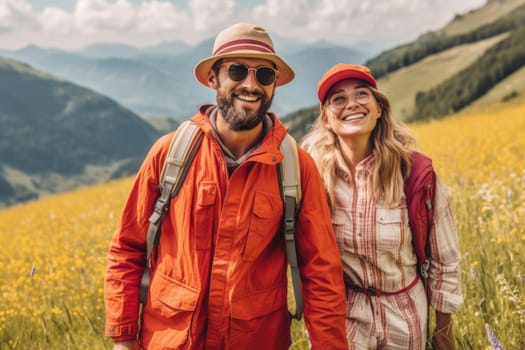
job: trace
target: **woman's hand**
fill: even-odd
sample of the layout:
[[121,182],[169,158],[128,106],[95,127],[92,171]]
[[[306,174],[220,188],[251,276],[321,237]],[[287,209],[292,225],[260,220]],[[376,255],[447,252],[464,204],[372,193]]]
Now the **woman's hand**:
[[436,326],[432,334],[432,345],[433,349],[438,350],[455,350],[455,342],[452,328],[451,313],[442,313],[436,310]]

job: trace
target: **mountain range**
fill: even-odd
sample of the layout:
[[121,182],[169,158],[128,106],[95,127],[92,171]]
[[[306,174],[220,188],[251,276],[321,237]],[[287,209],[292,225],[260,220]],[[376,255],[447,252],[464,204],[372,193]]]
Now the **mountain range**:
[[[200,104],[216,102],[213,91],[199,84],[194,77],[193,69],[197,62],[211,55],[214,39],[208,39],[195,46],[189,46],[181,42],[165,42],[156,46],[140,49],[120,44],[96,44],[75,52],[29,46],[16,51],[0,51],[0,55],[30,64],[34,68],[89,88],[114,99],[143,117],[147,119],[153,116],[162,116],[181,121],[194,114]],[[346,61],[361,63],[372,54],[364,50],[359,50],[338,46],[325,41],[321,41],[311,44],[276,37],[275,42],[276,50],[296,71],[296,80],[280,89],[273,102],[272,108],[279,116],[315,103],[315,87],[321,72],[336,63]]]
[[[182,120],[194,114],[200,104],[214,101],[213,91],[198,84],[193,76],[193,67],[201,59],[210,55],[213,38],[194,46],[188,46],[179,42],[165,42],[155,47],[140,49],[118,44],[98,44],[73,53],[30,46],[18,51],[1,51],[0,63],[0,206],[14,203],[134,173],[150,146],[161,133],[171,130]],[[489,0],[484,7],[455,17],[448,25],[438,31],[426,33],[413,42],[373,54],[365,50],[342,47],[326,42],[309,44],[276,38],[277,51],[295,68],[296,76],[294,82],[278,89],[272,108],[289,128],[291,134],[299,140],[317,115],[316,84],[325,70],[337,62],[366,63],[378,79],[379,88],[390,97],[394,116],[409,122],[443,117],[459,110],[482,108],[493,103],[525,103],[525,10],[525,0]]]

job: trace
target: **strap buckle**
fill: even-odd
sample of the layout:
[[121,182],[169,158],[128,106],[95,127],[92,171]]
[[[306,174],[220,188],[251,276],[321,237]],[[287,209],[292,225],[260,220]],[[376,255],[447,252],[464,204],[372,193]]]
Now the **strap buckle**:
[[425,279],[429,278],[430,263],[430,259],[427,258],[421,265],[420,268],[420,273],[421,277]]
[[160,221],[168,210],[168,201],[160,196],[155,204],[153,211],[149,219],[150,223],[156,224]]

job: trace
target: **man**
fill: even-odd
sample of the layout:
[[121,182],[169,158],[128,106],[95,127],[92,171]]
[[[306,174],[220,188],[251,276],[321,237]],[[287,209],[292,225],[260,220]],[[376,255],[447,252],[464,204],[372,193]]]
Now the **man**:
[[[241,22],[226,29],[216,37],[212,56],[198,63],[194,69],[197,80],[217,92],[217,106],[204,105],[192,119],[203,131],[204,137],[179,193],[171,200],[169,210],[163,220],[159,246],[152,263],[148,300],[142,309],[139,333],[139,285],[145,266],[146,235],[148,220],[159,193],[158,183],[160,174],[173,133],[164,136],[153,146],[141,167],[124,208],[120,224],[110,246],[105,284],[106,334],[114,340],[116,349],[285,349],[290,346],[290,321],[287,305],[287,270],[286,255],[281,228],[283,209],[276,166],[284,157],[278,148],[287,131],[275,115],[268,112],[275,88],[291,81],[295,73],[284,60],[275,54],[270,36],[263,28]],[[332,229],[331,219],[321,178],[310,156],[299,150],[303,199],[296,222],[296,242],[304,299],[305,319],[313,349],[346,349],[345,330],[345,293],[339,256]]]

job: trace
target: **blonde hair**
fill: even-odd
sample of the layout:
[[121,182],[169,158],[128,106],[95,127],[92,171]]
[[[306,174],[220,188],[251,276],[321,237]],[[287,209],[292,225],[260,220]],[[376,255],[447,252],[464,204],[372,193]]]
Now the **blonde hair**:
[[[416,142],[409,129],[403,123],[392,119],[390,103],[386,95],[368,85],[381,110],[381,115],[370,137],[370,141],[375,164],[371,180],[375,191],[374,195],[377,201],[383,202],[385,206],[391,207],[399,204],[404,192],[404,181],[411,168],[411,153],[416,149]],[[302,146],[312,156],[316,163],[323,179],[331,207],[334,208],[335,202],[335,185],[337,174],[337,164],[345,164],[338,138],[334,132],[327,127],[328,118],[326,102],[321,107],[319,116],[303,139]]]

